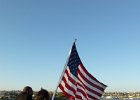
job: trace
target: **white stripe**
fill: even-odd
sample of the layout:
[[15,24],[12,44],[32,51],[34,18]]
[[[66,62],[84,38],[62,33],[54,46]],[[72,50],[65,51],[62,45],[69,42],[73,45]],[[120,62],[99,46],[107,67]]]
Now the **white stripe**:
[[80,71],[85,78],[86,78],[91,82],[97,85],[98,86],[103,88],[103,89],[107,88],[105,86],[97,82],[90,77],[85,73],[80,65],[78,66]]
[[82,99],[75,98],[75,100],[80,100]]
[[83,87],[82,87],[78,85],[77,88],[81,89],[82,90],[86,92],[86,94],[88,94],[98,99],[100,97],[98,95],[94,94],[86,89],[84,90]]
[[86,100],[88,99],[84,97],[86,96],[80,94],[83,94],[80,92],[75,93],[83,98],[82,99],[82,100]]
[[67,70],[71,78],[76,81],[78,80],[77,77],[76,77],[72,74],[71,73],[69,67],[67,67]]
[[78,74],[79,79],[89,88],[96,91],[101,94],[104,92],[94,87],[89,84]]
[[[86,94],[87,94],[86,90],[82,87],[78,85],[77,84],[77,88],[81,90]],[[82,95],[82,93],[77,91],[77,93],[80,95],[78,96],[82,96],[78,93],[81,93]],[[89,96],[87,95],[86,95],[87,97]]]
[[[69,87],[70,86],[76,90],[77,87],[69,80],[68,79],[67,73],[66,75],[65,73],[64,78],[66,78],[67,80],[66,81],[68,85],[69,83]],[[76,80],[78,78],[74,79],[76,78],[71,74],[68,75],[74,80]]]
[[[68,77],[66,73],[65,72],[64,77],[66,80],[66,84],[62,79],[62,81],[61,84],[64,89],[65,92],[73,96],[75,96],[75,94],[73,93],[74,92],[65,87],[65,85],[67,84],[71,87],[76,90],[78,88],[81,90],[85,91],[86,93],[98,99],[100,98],[100,97],[94,94],[87,90],[84,90],[83,87],[82,87],[78,85],[77,88],[69,79],[68,81]],[[102,94],[103,92],[97,89],[89,84],[78,74],[78,76],[83,83],[88,87]],[[74,80],[78,82],[82,85],[84,85],[72,74],[71,73],[69,69],[69,68],[68,66],[66,70],[68,71],[69,78],[70,77]],[[82,74],[85,76],[85,73],[82,69],[80,65],[80,68],[79,68]],[[75,93],[78,94],[80,97],[82,93],[80,92]],[[93,99],[88,97],[89,100],[91,100]],[[84,97],[83,100],[85,100],[87,99],[83,96]],[[80,100],[76,98],[75,100]],[[89,76],[88,77],[89,79]]]
[[65,84],[63,80],[61,83],[61,84],[63,87],[65,92],[73,96],[74,96],[74,93],[65,87]]
[[[77,82],[81,84],[83,87],[82,87],[78,85],[78,87],[77,87],[73,84],[68,80],[66,81],[70,82],[69,84],[71,83],[73,85],[69,85],[74,88],[74,89],[78,88],[84,91],[86,91],[83,89],[84,85],[72,74],[71,73],[69,69],[69,68],[68,66],[67,70],[69,74],[69,75],[72,79],[76,81],[77,79]],[[94,90],[99,93],[102,94],[103,92],[97,89],[89,84],[79,75],[77,75],[81,77],[79,77],[84,84],[88,87],[92,89],[93,90]],[[99,99],[99,96],[95,94],[93,94],[93,93],[89,91],[85,88],[86,90],[87,94],[88,94],[98,99]],[[66,74],[66,76],[67,76],[67,75]],[[84,81],[82,81],[82,80],[83,80]]]

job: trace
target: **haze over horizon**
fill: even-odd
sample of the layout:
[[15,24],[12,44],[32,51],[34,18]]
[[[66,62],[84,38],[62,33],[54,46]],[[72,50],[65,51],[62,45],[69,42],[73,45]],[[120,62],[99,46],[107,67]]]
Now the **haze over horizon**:
[[20,1],[16,0],[1,0],[0,3],[0,82],[0,90],[22,90],[24,86],[30,85],[35,91],[40,89],[42,87],[50,91],[54,91],[56,88],[70,49],[75,38],[77,38],[76,46],[80,57],[84,65],[89,72],[100,81],[108,86],[106,92],[114,91],[127,92],[131,92],[140,91],[140,80],[138,77],[140,73],[140,5],[140,1],[136,0],[132,1],[133,0],[104,0],[99,1],[93,0],[84,1],[78,0],[61,0],[57,1],[43,0],[39,1],[29,0]]

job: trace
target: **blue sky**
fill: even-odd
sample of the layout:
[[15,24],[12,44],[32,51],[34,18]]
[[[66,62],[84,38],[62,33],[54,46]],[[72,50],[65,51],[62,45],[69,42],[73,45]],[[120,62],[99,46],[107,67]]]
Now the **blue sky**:
[[88,1],[80,0],[0,0],[0,82],[0,90],[20,90],[27,85],[31,86],[34,90],[38,90],[42,87],[51,91],[55,90],[57,84],[63,69],[65,63],[68,56],[69,51],[75,38],[78,38],[76,43],[78,52],[83,63],[89,72],[99,80],[108,86],[106,90],[107,92],[114,91],[130,91],[128,92],[140,91],[140,81],[139,77],[140,71],[140,5],[140,0],[86,0]]

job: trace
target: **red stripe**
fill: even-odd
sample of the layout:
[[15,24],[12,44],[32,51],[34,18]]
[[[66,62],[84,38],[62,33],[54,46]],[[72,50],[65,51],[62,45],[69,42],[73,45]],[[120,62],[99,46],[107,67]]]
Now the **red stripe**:
[[106,87],[106,85],[104,85],[104,84],[100,82],[87,71],[83,65],[84,64],[80,64],[81,67],[87,75],[97,82],[101,84]]
[[[68,84],[67,83],[66,78],[64,76],[62,79],[65,84],[65,87],[70,90],[76,95],[76,90],[73,88]],[[75,87],[77,84],[77,82],[70,77],[68,71],[69,70],[64,71],[66,72],[69,82],[70,80],[73,84],[74,82]],[[86,92],[80,89],[77,89],[78,92],[81,92],[84,97],[87,98],[87,96]],[[77,97],[75,97],[80,99],[81,98],[81,97],[77,95]],[[79,85],[84,89],[84,88],[80,83]],[[62,86],[62,85],[61,84],[61,86]],[[60,87],[60,89],[61,89],[61,88]],[[64,92],[64,91],[63,90],[63,92]],[[80,98],[79,98],[79,97],[80,97]]]
[[75,100],[75,97],[71,95],[66,92],[65,92],[64,88],[60,83],[59,87],[63,92],[66,97],[72,100]]
[[87,96],[86,91],[84,91],[79,88],[77,88],[77,92],[80,92],[84,97],[88,99],[88,94]]
[[[102,94],[90,88],[82,82],[82,80],[81,81],[79,77],[78,79],[81,83],[82,84],[83,84],[86,89],[92,93],[98,95],[98,96],[102,96]],[[78,69],[78,74],[81,75],[82,78],[87,82],[88,82],[88,81]],[[102,91],[104,91],[103,89]],[[92,82],[92,84],[93,84],[93,83]],[[91,85],[91,84],[90,83],[90,85]],[[93,85],[93,87],[94,87],[94,86]],[[96,87],[95,86],[95,88],[96,88]]]
[[88,72],[82,64],[80,64],[81,67],[87,75],[97,82],[100,83],[99,81]]
[[64,81],[65,85],[66,88],[70,90],[75,94],[76,92],[76,90],[69,85],[66,80],[64,76],[62,80]]
[[87,90],[91,92],[91,93],[101,97],[103,95],[98,92],[88,87],[79,79],[79,81],[82,83],[78,83],[83,85],[84,85],[84,86],[86,89]]
[[82,97],[78,95],[76,95],[75,98],[83,100],[82,99]]
[[[75,97],[82,100],[82,96],[81,98],[82,95],[83,96],[88,99],[89,98],[94,99],[92,100],[97,100],[97,98],[95,98],[95,97],[91,95],[86,93],[87,90],[96,95],[100,97],[103,95],[94,90],[89,88],[90,87],[85,86],[87,85],[83,83],[79,78],[76,80],[75,80],[72,78],[70,76],[71,72],[70,74],[68,70],[66,70],[65,73],[67,75],[65,78],[64,75],[62,79],[65,84],[65,88],[66,88],[74,93],[75,96],[70,95],[69,93],[65,92],[64,88],[61,83],[59,86],[59,87],[63,92],[65,96],[71,100],[76,100],[74,99]],[[103,88],[101,88],[98,86],[89,81],[88,79],[84,77],[82,73],[81,74],[80,70],[78,70],[78,73],[83,79],[84,80],[92,86],[102,91],[104,91]],[[67,83],[67,77],[69,82],[70,81],[72,83],[74,83],[72,84],[76,86],[79,85],[81,87],[81,88],[80,88],[76,88],[78,89],[76,90],[71,86],[69,86],[71,85]],[[85,68],[84,69],[82,65],[81,67],[86,74],[88,74],[92,79],[96,79],[92,76],[92,77],[89,75],[92,75],[88,73]],[[77,94],[76,95],[76,91],[79,92],[81,93],[81,96],[80,96]],[[100,83],[97,79],[95,81]],[[77,80],[79,80],[78,84],[77,82]],[[84,89],[83,90],[82,89],[80,89],[83,88]],[[83,91],[84,90],[86,90],[84,91]]]
[[[70,80],[75,86],[77,83],[77,81],[71,78],[69,73],[68,72],[67,70],[66,73],[69,81]],[[77,80],[78,80],[78,79],[77,78]]]
[[[67,76],[68,80],[76,86],[77,82],[73,79],[70,77],[70,74],[68,70],[64,71],[67,73],[65,73]],[[64,80],[62,81],[66,82],[64,83],[68,85],[67,88],[69,89],[70,87],[71,90],[71,92],[72,90],[74,94],[76,94],[76,90],[70,86],[67,82],[66,78],[64,76],[63,78]]]
[[93,99],[94,100],[100,100],[90,95],[88,95],[88,97]]
[[103,91],[105,90],[101,87],[100,87],[93,83],[88,80],[80,71],[81,70],[78,70],[78,74],[89,84],[95,88],[99,89],[99,90]]
[[[100,97],[103,95],[99,94],[99,93],[89,88],[86,86],[81,82],[81,83],[78,83],[79,86],[81,86],[83,89],[85,89],[85,92],[87,90],[90,91],[92,94],[98,95]],[[95,99],[96,98],[90,95],[87,92],[88,97],[92,98],[92,99]],[[82,85],[84,85],[83,87]],[[81,85],[82,84],[82,85]],[[89,90],[88,89],[89,89]]]

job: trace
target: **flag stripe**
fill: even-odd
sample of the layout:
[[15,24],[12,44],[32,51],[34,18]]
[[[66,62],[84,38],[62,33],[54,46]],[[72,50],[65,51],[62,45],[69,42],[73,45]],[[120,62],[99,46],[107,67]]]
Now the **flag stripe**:
[[83,65],[81,61],[77,51],[76,49],[75,42],[72,47],[71,51],[65,71],[63,76],[59,85],[60,90],[61,89],[65,96],[69,98],[69,100],[99,100],[103,93],[106,87],[106,85],[105,85],[97,80],[97,79],[90,74]]
[[[76,78],[73,78],[74,76],[70,73],[69,69],[67,67],[66,74],[64,76],[62,80],[64,81],[64,83],[63,82],[61,84],[65,84],[65,87],[68,88],[69,90],[71,90],[70,92],[73,92],[73,94],[70,95],[75,95],[76,92],[76,89],[75,88],[76,88],[76,86],[73,83],[77,82],[75,80]],[[101,96],[101,94],[99,94],[96,92],[95,91],[93,92],[93,90],[92,91],[88,91],[88,90],[92,90],[86,86],[84,87],[84,86],[82,86],[82,84],[84,85],[83,83],[81,84],[81,83],[78,82],[77,84],[77,88],[78,88],[78,86],[82,87],[81,89],[85,88],[87,91],[88,94],[87,94],[90,98],[95,99],[96,96],[96,99],[99,98],[98,96]],[[92,95],[92,92],[95,93],[96,95]],[[69,84],[72,86],[70,87]],[[65,80],[68,79],[68,81]],[[72,82],[74,82],[72,83]],[[64,86],[64,85],[63,85]],[[85,87],[86,87],[86,88]],[[80,89],[80,88],[79,89]],[[83,93],[83,92],[82,92]]]
[[[74,94],[76,93],[76,86],[73,84],[77,82],[72,77],[70,77],[69,69],[67,68],[67,70],[65,72],[66,72],[63,78],[62,81],[64,81],[61,84],[63,83],[64,84],[63,86],[65,85],[66,88],[70,89]],[[66,80],[67,79],[67,80]],[[64,82],[64,83],[63,83]]]
[[[99,99],[99,97],[94,95],[95,96],[92,96],[93,94],[90,95],[89,92],[85,91],[85,90],[78,86],[77,87],[78,89],[77,90],[78,94],[81,94],[86,97],[86,100],[92,99],[90,100],[97,99],[95,100]],[[85,100],[84,98],[83,100]]]
[[69,94],[71,93],[67,93],[65,89],[65,87],[60,84],[59,87],[63,92],[65,96],[73,100],[74,100],[75,97],[71,95]]
[[73,91],[72,91],[68,88],[67,83],[66,85],[64,81],[62,81],[61,85],[63,86],[65,91],[71,95],[74,95]]
[[[101,87],[103,87],[105,89],[107,86],[100,82],[88,72],[82,64],[80,64],[80,66],[82,69],[82,71],[83,69],[86,74],[87,75],[93,80],[95,80],[92,82],[100,86]],[[95,83],[95,81],[96,81],[96,82]],[[98,84],[99,83],[101,84]]]
[[65,87],[71,91],[71,93],[72,91],[74,95],[76,92],[74,88],[73,89],[74,86],[73,84],[73,87],[71,87],[72,85],[70,81],[66,81],[65,78],[63,78],[63,82],[61,83],[64,87],[65,84]]
[[92,86],[88,83],[79,75],[78,76],[79,80],[86,86],[89,88],[91,88],[91,89],[96,91],[97,92],[101,94],[104,92]]
[[[95,95],[94,95],[86,90],[85,88],[81,88],[84,86],[81,87],[81,84],[78,84],[77,89],[78,87],[77,91],[79,92],[81,92],[81,94],[86,94],[84,96],[89,99],[93,99],[91,100],[95,99],[98,99],[99,97]],[[79,90],[80,91],[78,91],[78,90]],[[85,93],[83,93],[83,92],[84,92]]]
[[[89,88],[85,85],[84,86],[86,91],[89,97],[90,96],[98,98],[102,95],[97,92]],[[81,83],[83,84],[82,81]],[[94,94],[93,95],[93,93],[94,93]]]
[[[82,96],[86,98],[87,100],[88,96],[83,88],[78,88],[77,86],[77,95],[79,92],[80,95],[79,96]],[[83,95],[81,95],[81,94],[82,94]]]
[[[98,83],[92,79],[90,79],[92,78],[88,76],[87,73],[86,74],[84,70],[83,70],[81,65],[79,65],[79,67],[78,74],[88,83],[92,86],[102,91],[104,90],[104,89],[103,85],[102,87],[100,83]],[[100,86],[101,86],[101,87],[100,88]]]
[[100,87],[88,80],[85,76],[86,75],[83,75],[81,71],[78,70],[78,74],[81,78],[82,76],[83,81],[84,80],[93,87],[100,90],[101,91],[103,91],[103,88]]
[[88,81],[90,81],[100,87],[104,89],[106,88],[106,84],[105,86],[104,84],[100,82],[88,72],[82,64],[79,65],[80,69],[78,70],[82,71],[80,72],[84,74],[82,75],[85,75],[86,78],[90,80]]
[[[102,95],[100,94],[101,95],[97,95],[97,92],[93,91],[95,92],[92,92],[87,89],[89,89],[85,84],[84,87],[85,85],[85,89],[86,91],[88,96],[93,99],[94,98],[98,98]],[[82,81],[81,84],[83,84]]]

